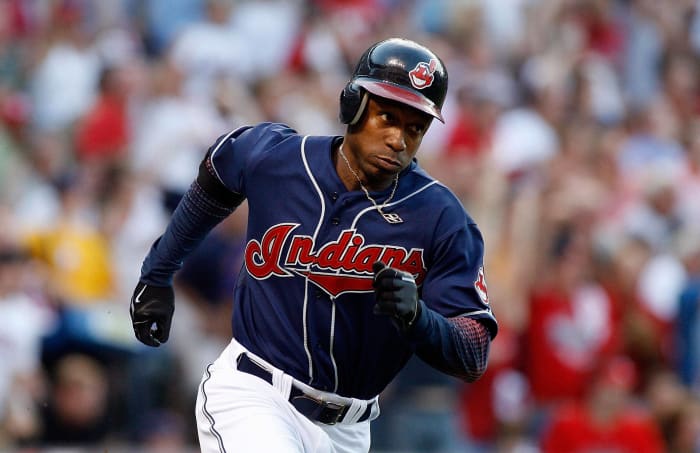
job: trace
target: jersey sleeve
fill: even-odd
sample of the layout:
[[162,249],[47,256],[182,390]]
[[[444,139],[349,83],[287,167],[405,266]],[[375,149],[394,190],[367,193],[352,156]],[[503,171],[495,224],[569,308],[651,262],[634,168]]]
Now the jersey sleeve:
[[484,270],[484,241],[478,226],[464,213],[461,219],[456,218],[446,219],[448,224],[463,226],[436,238],[435,250],[422,289],[422,298],[428,307],[447,317],[467,316],[481,321],[485,324],[493,339],[497,332],[497,322],[490,308]]
[[296,133],[294,130],[285,125],[276,123],[262,123],[255,126],[245,126],[235,130],[219,138],[211,148],[207,157],[208,163],[222,184],[230,191],[245,196],[246,192],[247,175],[264,157],[266,153],[272,152],[277,144]]

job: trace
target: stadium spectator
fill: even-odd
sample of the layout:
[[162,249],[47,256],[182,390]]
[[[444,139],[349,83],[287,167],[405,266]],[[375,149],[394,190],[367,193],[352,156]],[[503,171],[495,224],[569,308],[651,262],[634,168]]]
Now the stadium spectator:
[[592,451],[617,451],[629,453],[660,453],[666,451],[661,434],[648,409],[638,405],[633,397],[636,376],[633,361],[623,357],[615,357],[608,362],[597,372],[586,392],[585,400],[564,405],[556,410],[542,440],[542,453],[580,453]]

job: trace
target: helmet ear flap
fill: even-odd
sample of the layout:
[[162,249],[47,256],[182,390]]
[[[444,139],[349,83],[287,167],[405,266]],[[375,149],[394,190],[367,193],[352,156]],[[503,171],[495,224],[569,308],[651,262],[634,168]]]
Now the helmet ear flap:
[[368,96],[365,90],[351,80],[345,87],[341,93],[340,98],[340,113],[339,118],[342,123],[350,125],[356,124],[360,118],[366,105]]

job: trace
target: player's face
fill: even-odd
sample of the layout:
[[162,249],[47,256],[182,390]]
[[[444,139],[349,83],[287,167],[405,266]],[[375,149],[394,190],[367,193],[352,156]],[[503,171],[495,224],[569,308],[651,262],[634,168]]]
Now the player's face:
[[399,103],[371,96],[369,100],[366,111],[355,132],[347,136],[347,143],[352,151],[355,163],[361,175],[369,187],[376,190],[385,187],[387,182],[392,180],[394,176],[408,166],[416,154],[423,137],[431,122],[432,117],[418,110]]

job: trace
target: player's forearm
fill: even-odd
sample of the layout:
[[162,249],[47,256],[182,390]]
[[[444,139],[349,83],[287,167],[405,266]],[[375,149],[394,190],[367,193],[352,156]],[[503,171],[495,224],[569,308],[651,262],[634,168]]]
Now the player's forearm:
[[447,318],[428,308],[423,304],[420,318],[416,322],[409,334],[410,339],[415,342],[417,355],[432,366],[444,372],[469,382],[473,382],[482,376],[486,369],[490,345],[490,336],[486,327],[477,320],[466,317]]
[[234,211],[237,206],[242,202],[243,197],[227,190],[213,174],[207,158],[203,161],[197,178],[192,184],[177,207],[165,232],[154,244],[143,263],[141,271],[141,281],[154,286],[168,286],[172,284],[173,275],[181,268],[183,260],[193,249],[197,247],[208,233],[218,224]]

